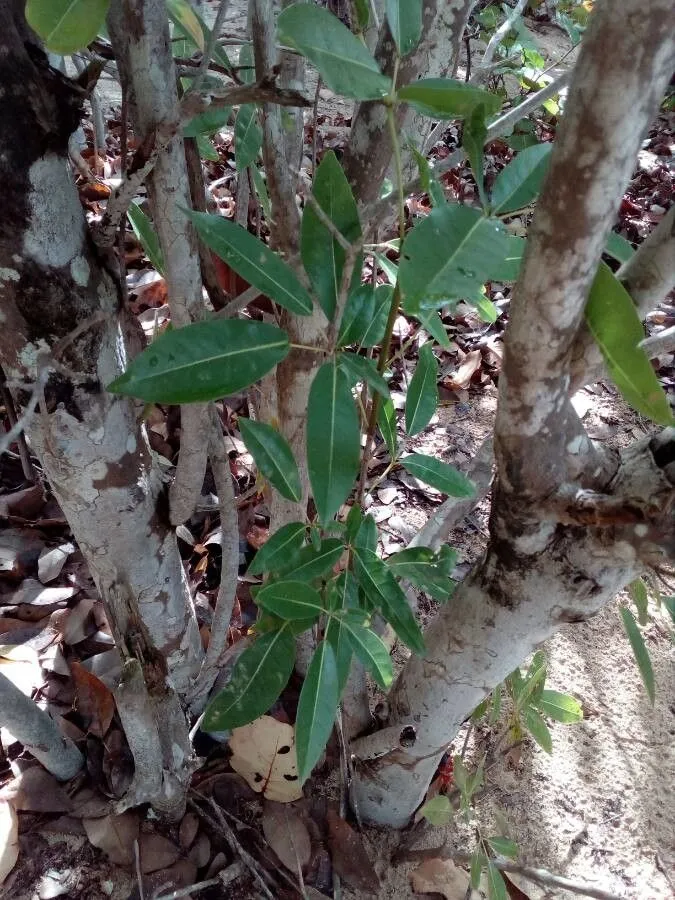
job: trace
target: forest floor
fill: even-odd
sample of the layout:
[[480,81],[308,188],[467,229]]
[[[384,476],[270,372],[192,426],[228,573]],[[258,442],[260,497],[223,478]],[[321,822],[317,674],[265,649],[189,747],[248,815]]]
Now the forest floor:
[[[114,718],[109,689],[119,664],[100,601],[56,502],[39,486],[24,482],[17,454],[5,454],[0,463],[0,670],[57,715],[65,730],[87,750],[87,773],[65,788],[25,760],[11,736],[0,730],[0,813],[7,804],[19,812],[19,859],[0,890],[6,900],[48,900],[53,897],[123,898],[140,896],[132,841],[139,841],[145,898],[213,877],[239,864],[224,844],[222,830],[189,812],[179,827],[166,828],[132,811],[123,821],[111,814],[111,802],[130,774],[124,738]],[[655,671],[656,703],[649,703],[617,609],[624,596],[587,623],[567,627],[544,646],[548,661],[547,686],[574,695],[581,703],[585,718],[574,725],[552,724],[553,752],[549,755],[526,737],[521,746],[497,754],[476,807],[481,826],[488,829],[503,816],[519,849],[518,861],[627,900],[662,900],[675,894],[675,712],[672,621],[654,605],[643,633]],[[207,760],[195,784],[224,807],[243,845],[255,849],[263,869],[285,871],[268,844],[284,859],[283,833],[297,828],[312,839],[305,896],[317,899],[329,893],[334,874],[342,872],[342,897],[413,898],[410,872],[451,852],[472,852],[476,837],[460,820],[437,828],[422,822],[403,835],[372,828],[326,834],[326,810],[336,809],[340,791],[335,749],[276,827],[259,800],[229,768],[222,746],[207,740],[198,750]],[[509,287],[492,284],[491,296],[501,312],[496,323],[486,326],[468,307],[443,320],[453,345],[441,354],[440,409],[426,430],[408,443],[406,448],[437,455],[465,470],[494,425],[503,333],[508,317]],[[651,131],[622,206],[620,232],[635,244],[643,239],[661,218],[675,182],[672,118],[660,117]],[[367,502],[380,527],[383,554],[400,550],[442,501],[441,494],[395,472],[369,492]],[[608,382],[580,390],[574,401],[591,437],[619,448],[650,433],[652,426],[626,407]],[[195,551],[184,555],[198,598],[212,599],[218,565],[213,539],[218,527],[206,514],[197,524]],[[149,322],[164,313],[165,290],[131,243],[128,281],[136,311]],[[488,498],[455,529],[448,543],[460,552],[455,577],[462,578],[487,545]],[[318,150],[341,146],[347,137],[351,109],[323,91],[318,120]],[[399,352],[392,394],[400,409],[415,362],[419,336],[402,316],[395,329]],[[111,134],[99,183],[114,183],[120,102],[113,79],[103,76],[103,110]],[[214,197],[222,211],[233,204],[232,134],[226,127],[218,141],[219,162],[207,164],[210,178],[225,181]],[[548,62],[569,65],[577,54],[560,28],[538,24],[532,35]],[[574,894],[512,875],[511,898],[565,900]],[[178,436],[169,412],[152,423],[155,450],[170,460],[176,456]],[[475,760],[495,746],[498,730],[479,723],[468,736],[467,760]],[[240,877],[228,887],[214,886],[193,895],[201,898],[262,896],[252,881]],[[448,195],[471,196],[473,187],[469,170],[462,166],[443,180]],[[671,297],[649,315],[648,332],[675,324],[675,308]],[[452,882],[444,870],[433,895],[462,900],[467,879]],[[226,29],[235,36],[245,32],[245,0],[233,0]],[[658,374],[672,398],[675,388],[673,353],[658,360]],[[251,514],[241,531],[254,544],[265,539],[267,529]],[[291,857],[275,897],[298,897],[289,885],[297,878]],[[242,452],[236,464],[243,492],[250,486],[250,459]],[[503,165],[504,147],[494,146],[485,154],[488,168]],[[90,213],[98,211],[96,191],[79,186]],[[433,154],[443,157],[457,135],[450,128]],[[410,215],[425,214],[426,200],[420,196],[409,201]],[[433,616],[434,603],[421,599],[423,620]],[[540,134],[551,130],[550,119],[539,121]],[[453,751],[459,753],[467,733],[463,731]],[[400,666],[406,656],[398,648],[394,658]],[[245,452],[234,431],[233,447]],[[0,860],[4,825],[0,816]]]

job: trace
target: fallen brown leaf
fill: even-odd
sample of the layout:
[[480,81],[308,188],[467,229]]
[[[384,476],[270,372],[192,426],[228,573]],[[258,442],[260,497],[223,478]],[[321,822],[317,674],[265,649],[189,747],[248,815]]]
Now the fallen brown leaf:
[[267,800],[264,807],[262,820],[263,832],[268,843],[286,868],[295,873],[309,863],[311,855],[311,845],[310,836],[306,826],[295,809],[287,804],[281,804]]
[[140,867],[143,874],[148,874],[173,865],[178,859],[180,855],[180,849],[165,836],[155,833],[142,833],[139,839]]
[[63,788],[54,777],[40,766],[31,766],[6,785],[0,793],[0,800],[9,802],[15,810],[42,813],[51,813],[68,812],[72,810],[73,805],[71,800]]
[[73,661],[71,665],[71,671],[75,684],[78,710],[85,721],[88,732],[96,737],[103,738],[108,730],[115,711],[115,702],[112,693],[101,680],[87,670],[79,662]]
[[363,838],[354,831],[349,824],[329,808],[326,817],[328,829],[328,842],[335,871],[352,887],[358,890],[374,894],[378,893],[380,886],[379,879],[365,850]]
[[181,847],[185,850],[191,847],[196,837],[199,827],[199,819],[195,813],[191,812],[187,812],[182,819],[179,829],[179,842]]
[[444,381],[445,386],[455,390],[462,389],[468,389],[471,380],[476,371],[480,368],[482,357],[480,350],[475,350],[468,353],[455,372],[448,376]]
[[409,874],[411,885],[416,893],[439,893],[448,900],[463,900],[470,884],[470,876],[464,871],[456,867],[452,860],[436,858],[427,860]]
[[82,821],[90,843],[105,852],[111,862],[116,865],[131,866],[134,862],[134,843],[139,837],[139,817],[133,812],[129,811],[119,815],[108,815],[101,818],[84,818]]

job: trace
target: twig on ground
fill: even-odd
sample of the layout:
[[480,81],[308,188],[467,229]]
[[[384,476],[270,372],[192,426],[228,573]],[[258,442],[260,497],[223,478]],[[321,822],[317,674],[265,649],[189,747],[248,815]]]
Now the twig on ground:
[[675,352],[675,325],[661,332],[646,338],[639,344],[652,359],[664,354]]
[[216,877],[199,882],[173,891],[173,892],[159,896],[154,900],[180,900],[180,898],[189,896],[193,893],[215,886],[226,887],[233,881],[243,875],[245,870],[243,863],[239,861],[236,861],[220,871]]
[[134,847],[135,867],[138,891],[140,900],[144,900],[143,882],[140,861],[140,855],[138,838],[134,842]]

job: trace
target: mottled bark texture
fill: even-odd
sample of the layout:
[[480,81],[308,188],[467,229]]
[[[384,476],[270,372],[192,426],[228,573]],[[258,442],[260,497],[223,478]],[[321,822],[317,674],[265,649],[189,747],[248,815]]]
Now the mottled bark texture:
[[[99,256],[91,240],[67,160],[68,137],[79,124],[82,98],[73,84],[50,68],[42,51],[29,37],[23,18],[23,3],[0,4],[0,30],[3,52],[0,56],[0,175],[4,188],[4,209],[0,224],[0,360],[21,409],[45,365],[52,365],[39,411],[28,428],[29,439],[85,557],[107,607],[121,652],[142,660],[152,697],[181,711],[176,694],[185,694],[203,653],[174,533],[168,523],[160,470],[155,464],[141,420],[141,406],[107,393],[104,387],[123,371],[127,359],[141,348],[137,327],[122,308],[119,282],[110,260]],[[163,726],[175,725],[174,766],[180,763],[181,730],[186,735],[185,718],[180,714]],[[84,322],[85,326],[75,338],[72,331]]]
[[426,632],[426,655],[409,659],[390,696],[391,713],[387,728],[390,750],[357,770],[352,799],[365,820],[395,826],[404,826],[418,805],[441,756],[472,709],[542,642],[566,623],[582,621],[595,613],[650,562],[675,555],[675,428],[626,449],[619,459],[595,452],[569,402],[570,362],[582,326],[585,300],[644,133],[658,105],[673,68],[675,44],[670,0],[626,0],[621,5],[604,0],[596,5],[575,72],[548,177],[530,231],[527,254],[513,300],[506,339],[495,438],[497,468],[487,553]]

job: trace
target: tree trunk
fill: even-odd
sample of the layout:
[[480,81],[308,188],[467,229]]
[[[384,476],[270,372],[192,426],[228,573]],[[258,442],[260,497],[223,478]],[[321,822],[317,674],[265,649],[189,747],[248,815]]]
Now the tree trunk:
[[618,462],[594,452],[568,399],[572,351],[583,330],[583,307],[622,193],[630,176],[643,133],[651,120],[673,69],[675,39],[670,23],[670,0],[627,0],[618,6],[607,0],[597,4],[583,45],[544,190],[531,228],[522,274],[514,293],[506,340],[495,437],[497,469],[487,553],[425,633],[425,657],[410,657],[393,690],[386,732],[355,741],[352,751],[369,765],[358,767],[353,789],[354,802],[364,820],[399,827],[406,824],[423,797],[436,765],[475,706],[544,640],[566,623],[582,621],[595,613],[655,558],[675,557],[675,525],[671,511],[675,490],[675,428],[626,449]]
[[152,725],[167,734],[166,746],[176,751],[164,763],[179,772],[190,753],[186,722],[177,697],[185,695],[202,657],[201,643],[173,530],[169,524],[161,472],[154,460],[141,419],[141,405],[109,394],[104,387],[123,371],[127,359],[141,347],[139,329],[123,309],[118,275],[112,260],[99,254],[92,242],[69,169],[67,147],[69,137],[79,124],[82,98],[74,84],[49,68],[42,50],[31,40],[23,16],[23,3],[0,5],[0,23],[4,52],[0,57],[0,120],[0,171],[5,189],[5,210],[0,226],[0,361],[21,408],[44,382],[39,411],[28,427],[30,441],[95,579],[123,655],[141,658],[150,694],[162,712]]

